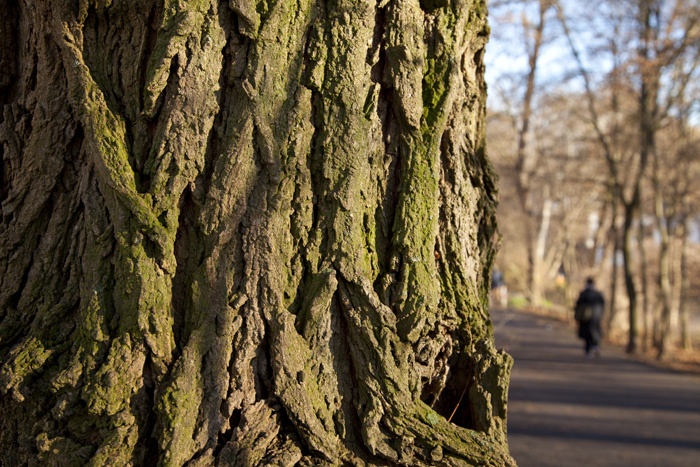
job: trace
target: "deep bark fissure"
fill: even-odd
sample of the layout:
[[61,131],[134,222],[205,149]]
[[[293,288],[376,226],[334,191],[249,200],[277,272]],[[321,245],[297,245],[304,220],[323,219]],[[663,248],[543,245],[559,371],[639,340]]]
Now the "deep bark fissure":
[[[4,201],[10,191],[10,180],[8,170],[5,166],[5,151],[4,146],[0,143],[0,206]],[[3,223],[7,221],[11,221],[11,219],[3,219]],[[5,122],[0,121],[0,126]],[[4,218],[4,214],[2,217]]]
[[174,243],[174,252],[177,263],[177,267],[173,280],[172,306],[173,324],[173,332],[175,340],[181,346],[185,344],[183,339],[185,330],[187,311],[190,305],[191,296],[188,292],[188,286],[192,279],[192,272],[201,265],[201,258],[198,253],[202,248],[197,240],[200,234],[192,223],[192,219],[197,219],[197,207],[193,199],[192,191],[189,187],[183,191],[179,203],[180,214],[177,231]]
[[[29,276],[31,271],[31,266],[27,265],[23,272],[21,274],[21,279],[14,293],[11,294],[8,299],[5,306],[3,306],[3,310],[10,309],[17,310],[20,301],[23,293],[29,280]],[[2,340],[5,341],[6,337]]]
[[[137,188],[140,193],[150,193],[152,185],[152,179],[154,176],[158,148],[154,147],[159,131],[162,131],[162,113],[165,106],[169,99],[169,90],[179,88],[178,84],[179,80],[178,73],[181,67],[179,55],[174,55],[170,61],[168,75],[165,86],[153,106],[148,117],[139,116],[139,124],[144,123],[146,127],[145,136],[142,147],[137,149],[141,150],[140,157],[138,157],[138,153],[130,159],[137,183]],[[128,141],[134,141],[129,120],[125,118],[127,123],[126,130]]]
[[269,324],[261,317],[264,327],[264,335],[258,345],[257,355],[251,364],[257,370],[255,374],[256,378],[255,386],[256,390],[256,402],[265,401],[269,399],[274,395],[273,370],[271,363],[271,352],[270,348],[271,344],[270,338],[271,334],[271,330]]
[[[211,187],[216,165],[225,150],[225,140],[230,137],[229,130],[231,125],[228,120],[236,120],[240,118],[235,107],[235,100],[241,97],[239,89],[244,78],[243,73],[247,65],[249,53],[248,39],[240,34],[238,25],[239,19],[235,13],[231,12],[230,14],[222,14],[221,25],[226,31],[226,43],[222,51],[222,65],[219,80],[220,89],[217,98],[219,109],[213,123],[209,140],[207,146],[207,155],[200,179],[201,192],[207,193]],[[229,12],[226,8],[224,11]]]
[[361,392],[364,384],[360,377],[356,367],[357,354],[352,352],[357,352],[356,347],[360,341],[353,333],[353,328],[347,314],[353,311],[347,307],[350,295],[347,289],[347,284],[346,280],[340,280],[337,287],[337,291],[334,295],[334,300],[336,304],[335,310],[341,324],[341,328],[344,332],[343,347],[343,355],[348,364],[349,375],[352,391],[350,397],[354,410],[349,412],[352,416],[351,420],[356,448],[361,456],[371,458],[372,454],[364,442],[362,430],[363,426],[361,418],[367,407],[363,404]]
[[[20,11],[19,4],[11,0],[3,0],[0,4],[0,8],[3,13],[2,19],[0,19],[0,45],[2,52],[0,55],[0,104],[5,105],[13,101],[14,95],[13,91],[16,87],[16,81],[18,77],[19,61],[19,53],[12,53],[18,51],[20,42],[19,33],[19,27],[22,23],[20,16]],[[5,121],[0,111],[0,125]]]
[[[133,460],[135,465],[153,465],[157,463],[159,456],[158,444],[154,434],[157,424],[157,417],[154,408],[156,403],[155,392],[158,381],[155,376],[155,372],[152,367],[152,360],[149,355],[146,360],[144,367],[144,377],[143,396],[140,398],[143,405],[140,411],[146,415],[146,420],[140,430],[140,437],[144,440],[141,452],[142,456],[141,459],[134,458]],[[135,455],[139,451],[135,451]]]
[[0,4],[0,9],[3,13],[0,23],[0,67],[0,105],[2,109],[0,113],[0,203],[4,202],[10,191],[10,177],[8,164],[6,160],[4,144],[5,135],[2,129],[6,119],[5,112],[5,106],[16,99],[15,90],[17,86],[19,62],[20,55],[18,46],[19,42],[20,9],[18,3],[10,0],[3,0]]
[[[163,20],[163,8],[160,2],[153,2],[145,23],[145,36],[139,51],[138,64],[138,90],[136,98],[139,111],[145,108],[144,94],[141,90],[145,88],[148,82],[148,66],[156,47],[158,35],[158,26]],[[150,186],[150,178],[143,170],[152,149],[150,144],[155,138],[163,101],[161,100],[155,105],[155,112],[151,118],[145,118],[138,116],[135,125],[134,133],[146,135],[140,137],[142,141],[141,145],[137,144],[136,136],[132,138],[133,143],[134,159],[137,171],[141,173],[140,188],[142,192],[146,192]],[[170,73],[174,73],[171,68]]]
[[[52,192],[47,198],[42,200],[36,215],[39,220],[38,225],[34,226],[33,231],[25,231],[24,234],[29,236],[23,239],[25,245],[29,243],[30,247],[26,250],[30,253],[24,267],[19,268],[18,275],[21,278],[17,284],[14,292],[10,295],[6,305],[3,304],[3,311],[7,307],[18,311],[21,309],[20,304],[24,299],[25,302],[31,299],[42,298],[36,296],[36,289],[33,291],[29,290],[28,285],[34,285],[34,282],[40,280],[38,270],[41,266],[39,261],[36,260],[42,256],[40,248],[46,239],[46,232],[51,223],[52,216],[61,214],[54,213],[55,199],[58,195]],[[16,324],[19,326],[28,324],[36,318],[33,313],[22,313],[23,317],[22,321]],[[56,186],[56,180],[60,177],[60,173],[58,178],[52,181],[52,185]],[[13,251],[16,255],[17,250]]]
[[[145,24],[145,36],[142,42],[142,48],[140,49],[139,71],[139,90],[143,89],[147,84],[147,74],[149,62],[156,47],[158,27],[163,21],[164,10],[163,6],[160,2],[154,1],[151,6]],[[139,108],[144,108],[144,98],[143,93],[138,92],[138,100]]]
[[358,398],[357,391],[359,384],[356,378],[356,371],[353,361],[350,357],[350,349],[348,338],[349,325],[343,311],[338,293],[336,290],[331,303],[331,324],[333,331],[331,339],[331,346],[338,350],[333,353],[333,366],[336,373],[339,377],[338,382],[339,393],[343,398],[342,402],[346,416],[344,420],[335,420],[336,424],[344,422],[342,429],[346,431],[348,437],[357,447],[361,456],[368,457],[369,453],[359,441],[361,437],[361,421],[357,413],[356,403]]

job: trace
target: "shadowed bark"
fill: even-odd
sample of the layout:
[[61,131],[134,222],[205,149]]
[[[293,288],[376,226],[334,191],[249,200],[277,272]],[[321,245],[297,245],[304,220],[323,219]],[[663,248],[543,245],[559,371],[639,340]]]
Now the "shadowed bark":
[[494,348],[487,308],[488,277],[495,248],[495,179],[485,155],[483,53],[488,34],[484,2],[457,0],[427,2],[338,0],[249,2],[244,0],[14,1],[0,0],[3,13],[0,43],[2,219],[0,227],[0,443],[4,465],[300,466],[304,465],[510,465],[505,434],[506,393],[511,359]]

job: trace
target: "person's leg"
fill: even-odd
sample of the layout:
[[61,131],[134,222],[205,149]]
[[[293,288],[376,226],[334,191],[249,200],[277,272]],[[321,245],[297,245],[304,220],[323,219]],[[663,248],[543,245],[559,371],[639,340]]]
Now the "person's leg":
[[590,350],[596,357],[600,357],[600,342],[602,338],[602,331],[601,327],[600,322],[596,320],[591,323],[591,341]]
[[594,343],[591,337],[587,336],[585,339],[585,355],[587,358],[591,356],[591,351],[594,345]]

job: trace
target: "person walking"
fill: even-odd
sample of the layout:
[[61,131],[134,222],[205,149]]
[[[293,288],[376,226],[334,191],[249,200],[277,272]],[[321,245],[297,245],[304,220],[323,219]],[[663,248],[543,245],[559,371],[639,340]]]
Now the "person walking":
[[575,319],[578,323],[578,336],[585,341],[585,357],[590,358],[592,354],[600,356],[600,343],[602,336],[601,322],[604,310],[604,298],[601,292],[595,288],[594,280],[589,277],[586,281],[586,285],[579,295],[575,307]]
[[491,289],[491,303],[497,303],[501,308],[505,308],[507,305],[508,296],[508,292],[504,277],[502,272],[496,269],[492,272]]

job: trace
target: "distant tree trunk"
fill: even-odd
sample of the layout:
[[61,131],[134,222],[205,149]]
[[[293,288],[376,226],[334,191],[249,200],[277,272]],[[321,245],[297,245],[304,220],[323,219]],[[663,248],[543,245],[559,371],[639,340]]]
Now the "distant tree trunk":
[[546,247],[551,218],[552,206],[552,201],[549,195],[549,187],[544,187],[543,192],[544,196],[542,208],[537,228],[537,234],[533,248],[533,253],[531,285],[531,291],[532,303],[537,306],[544,302],[544,285],[543,281],[547,278],[545,260]]
[[510,357],[495,350],[487,309],[488,280],[495,247],[495,181],[485,154],[483,56],[488,31],[484,1],[367,2],[346,0],[286,2],[135,0],[0,2],[4,16],[0,37],[2,216],[0,229],[0,447],[5,465],[291,466],[296,465],[510,465],[505,435],[505,413]]
[[[656,0],[640,0],[639,6],[640,44],[637,58],[640,66],[639,119],[640,140],[639,155],[639,167],[635,178],[633,194],[631,200],[625,204],[624,240],[625,262],[631,261],[631,229],[635,218],[639,215],[641,203],[641,184],[649,159],[655,157],[656,143],[656,133],[658,122],[658,99],[660,72],[659,67],[654,63],[655,57],[652,51],[655,41],[658,37],[659,19],[659,7]],[[635,352],[637,347],[637,326],[636,291],[634,286],[631,267],[626,263],[625,268],[626,281],[630,307],[629,312],[629,334],[627,351],[631,353]]]
[[617,300],[619,265],[620,237],[617,225],[618,200],[615,196],[611,203],[612,209],[610,234],[613,252],[611,258],[612,262],[611,269],[610,284],[609,307],[606,324],[606,329],[608,332],[613,329],[613,324],[617,314]]
[[650,340],[651,328],[650,324],[651,318],[651,301],[649,295],[650,292],[648,276],[648,266],[647,250],[645,242],[644,224],[640,221],[637,231],[637,247],[639,254],[639,275],[641,295],[642,327],[642,350],[646,352]]
[[653,176],[654,184],[654,200],[656,227],[660,235],[659,255],[658,259],[659,263],[658,279],[660,308],[659,325],[659,332],[657,346],[657,356],[660,360],[665,357],[669,349],[671,336],[672,300],[671,271],[671,237],[669,231],[669,224],[670,220],[665,213],[664,200],[661,190],[659,176],[658,157],[654,158],[654,172]]
[[689,315],[688,304],[686,298],[690,290],[690,283],[688,269],[688,257],[689,243],[688,239],[689,233],[688,222],[688,218],[684,218],[679,230],[680,252],[680,262],[679,275],[680,283],[678,287],[678,301],[679,327],[681,347],[685,350],[692,350],[692,341],[689,326]]
[[629,330],[628,335],[628,341],[626,349],[628,353],[635,353],[637,349],[638,339],[637,320],[638,316],[637,311],[637,293],[634,278],[632,243],[633,231],[633,223],[639,202],[637,198],[636,203],[634,200],[630,203],[625,203],[624,210],[623,239],[623,266],[626,290],[629,302],[628,307]]
[[528,70],[525,80],[525,89],[519,121],[517,149],[515,168],[517,174],[516,181],[516,189],[521,208],[525,215],[526,223],[524,227],[527,247],[528,261],[527,281],[529,300],[532,305],[539,306],[542,301],[542,260],[538,250],[542,227],[542,215],[533,206],[532,180],[533,170],[536,165],[530,145],[531,132],[530,128],[536,87],[537,68],[544,37],[547,11],[553,6],[553,2],[549,0],[539,0],[538,5],[538,19],[535,25],[524,24],[528,37],[532,35],[532,42],[528,51]]

